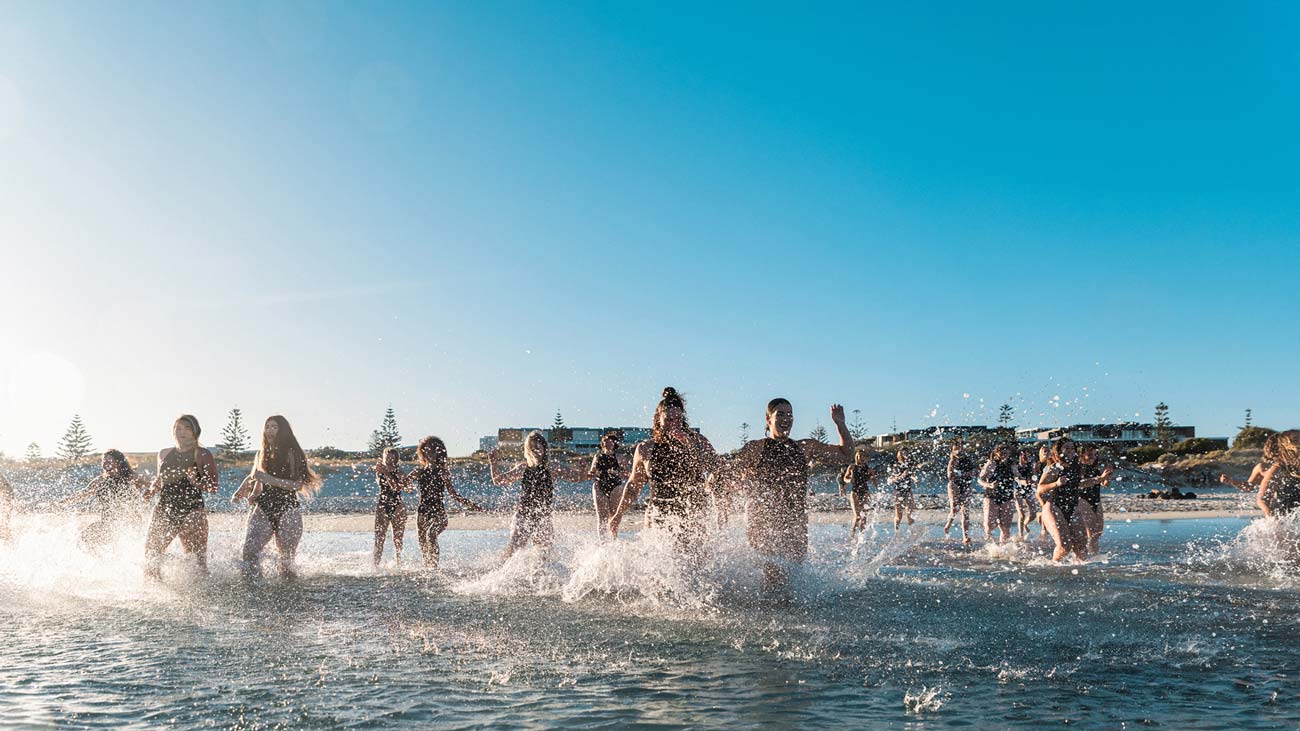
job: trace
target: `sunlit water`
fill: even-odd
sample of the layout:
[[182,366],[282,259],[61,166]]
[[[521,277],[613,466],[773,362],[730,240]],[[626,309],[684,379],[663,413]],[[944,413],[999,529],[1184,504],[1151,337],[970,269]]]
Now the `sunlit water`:
[[167,561],[161,585],[141,580],[138,536],[128,536],[108,557],[91,557],[77,548],[74,522],[36,526],[25,520],[0,561],[0,726],[138,728],[430,728],[1038,728],[1066,725],[1085,728],[1274,729],[1300,726],[1299,571],[1267,525],[1237,519],[1113,523],[1101,559],[1079,566],[1050,565],[1040,543],[1002,550],[945,543],[930,525],[896,537],[885,525],[851,548],[845,526],[813,525],[813,558],[795,579],[789,601],[766,601],[758,591],[757,567],[736,524],[714,539],[704,576],[682,576],[654,534],[626,534],[615,546],[599,546],[585,536],[564,536],[548,558],[529,551],[501,566],[502,532],[451,531],[444,535],[442,571],[422,571],[413,544],[404,566],[371,569],[369,534],[316,532],[303,540],[298,579],[243,580],[232,560],[240,535],[214,534],[211,578],[194,576],[178,554]]

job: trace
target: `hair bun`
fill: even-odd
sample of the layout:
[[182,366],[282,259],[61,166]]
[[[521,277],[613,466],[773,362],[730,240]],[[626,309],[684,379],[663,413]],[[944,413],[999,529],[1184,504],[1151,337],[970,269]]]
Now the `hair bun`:
[[666,399],[673,398],[680,398],[677,392],[674,387],[664,387],[662,394],[662,398]]

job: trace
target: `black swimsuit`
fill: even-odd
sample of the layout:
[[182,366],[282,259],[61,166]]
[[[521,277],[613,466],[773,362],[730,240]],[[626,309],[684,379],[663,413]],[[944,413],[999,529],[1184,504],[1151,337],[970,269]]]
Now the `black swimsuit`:
[[874,472],[869,465],[859,465],[855,463],[849,466],[849,476],[852,487],[852,494],[859,500],[864,500],[870,496],[870,482],[874,477]]
[[431,467],[422,466],[415,469],[411,474],[412,481],[417,485],[419,496],[418,514],[422,516],[427,515],[446,515],[446,509],[444,496],[445,488],[443,481]]
[[[1094,510],[1099,510],[1101,506],[1101,486],[1099,482],[1081,490],[1081,497],[1091,505]],[[1092,479],[1099,478],[1104,470],[1100,465],[1093,464],[1081,466],[1081,474],[1084,479]]]
[[1053,466],[1057,476],[1054,481],[1059,481],[1063,483],[1048,493],[1044,501],[1056,506],[1060,511],[1066,522],[1070,521],[1081,496],[1079,485],[1081,472],[1077,462],[1063,466]]
[[705,495],[701,487],[704,480],[703,471],[685,447],[674,441],[651,441],[647,443],[649,452],[649,472],[651,492],[646,506],[654,511],[656,519],[671,516],[688,516],[698,514],[705,506]]
[[596,457],[594,466],[595,476],[595,486],[604,496],[608,496],[622,484],[623,478],[621,468],[616,455],[601,452]]
[[401,485],[400,480],[385,473],[378,473],[376,477],[379,490],[377,506],[390,519],[394,517],[398,510],[404,507],[401,496]]
[[1015,480],[1016,470],[1015,463],[1008,459],[1001,462],[994,462],[994,469],[988,480],[993,485],[985,489],[985,497],[995,504],[1003,504],[1014,500],[1016,484]]
[[1278,466],[1269,484],[1273,494],[1273,500],[1272,511],[1280,515],[1285,515],[1300,509],[1300,475],[1289,471],[1283,466]]
[[767,438],[763,443],[753,482],[749,489],[747,508],[748,514],[748,536],[751,546],[760,553],[799,562],[806,558],[808,547],[807,493],[808,487],[808,464],[803,448],[796,442],[788,438],[781,439]]
[[958,457],[953,467],[953,475],[949,480],[949,485],[956,497],[968,496],[972,490],[972,482],[978,466],[974,458],[966,453]]
[[134,480],[130,478],[124,478],[105,477],[96,484],[94,494],[101,520],[107,522],[115,522],[123,520],[131,516],[137,503],[139,496],[135,489]]
[[178,450],[174,449],[165,456],[159,471],[159,475],[163,482],[158,503],[158,507],[166,520],[179,524],[191,513],[205,509],[203,492],[200,486],[194,482],[186,472],[188,468],[197,465],[194,461],[187,462],[182,459]]

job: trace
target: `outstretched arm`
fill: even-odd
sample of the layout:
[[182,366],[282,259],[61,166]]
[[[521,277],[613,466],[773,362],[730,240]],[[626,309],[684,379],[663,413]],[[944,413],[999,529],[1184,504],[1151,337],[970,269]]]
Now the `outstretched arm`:
[[484,512],[484,508],[476,503],[461,495],[454,487],[451,481],[448,479],[446,486],[448,494],[467,508],[473,511],[480,512]]
[[523,464],[517,465],[509,470],[501,472],[497,461],[499,457],[499,451],[494,449],[488,454],[491,479],[494,485],[501,487],[506,487],[520,480],[523,474]]
[[853,460],[854,442],[845,421],[844,407],[839,404],[832,404],[830,411],[831,419],[837,430],[839,438],[839,445],[830,445],[811,439],[798,440],[807,456],[818,455],[827,458],[849,461]]
[[86,488],[68,497],[54,503],[51,507],[55,509],[63,509],[87,500],[93,496],[97,486],[103,478],[101,477],[95,477]]

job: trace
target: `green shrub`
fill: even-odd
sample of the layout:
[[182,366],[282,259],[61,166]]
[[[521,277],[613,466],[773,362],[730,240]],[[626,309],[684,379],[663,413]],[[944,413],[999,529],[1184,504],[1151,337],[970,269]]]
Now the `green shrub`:
[[1247,427],[1240,430],[1232,443],[1232,449],[1255,449],[1262,448],[1267,438],[1277,432],[1275,430],[1262,427]]
[[1153,444],[1148,444],[1128,449],[1124,454],[1125,458],[1131,463],[1136,464],[1143,464],[1156,461],[1159,457],[1167,451],[1163,447]]
[[1171,447],[1169,451],[1181,456],[1201,454],[1227,449],[1227,439],[1192,438],[1177,443]]

